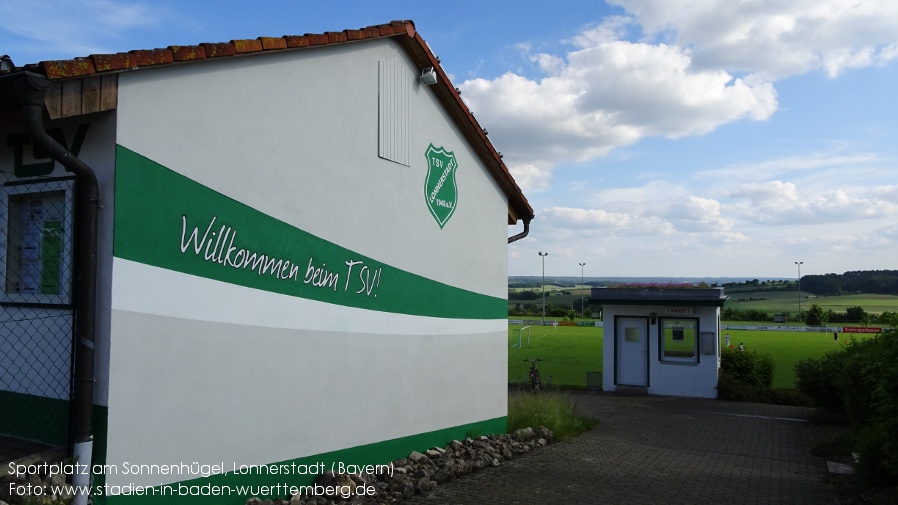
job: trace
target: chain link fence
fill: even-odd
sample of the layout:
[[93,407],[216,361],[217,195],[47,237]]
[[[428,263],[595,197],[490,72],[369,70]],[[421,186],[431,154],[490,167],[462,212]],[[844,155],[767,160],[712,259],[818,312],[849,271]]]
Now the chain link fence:
[[73,299],[74,237],[74,179],[59,179],[5,183],[0,194],[0,284],[3,290],[0,294],[0,432],[7,445],[27,446],[21,440],[29,440],[52,446],[66,445],[69,440],[69,411],[71,388],[74,321]]

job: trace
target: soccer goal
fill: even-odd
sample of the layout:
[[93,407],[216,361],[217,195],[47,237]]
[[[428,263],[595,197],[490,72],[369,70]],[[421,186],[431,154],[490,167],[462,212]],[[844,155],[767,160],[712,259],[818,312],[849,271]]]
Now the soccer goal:
[[530,341],[530,326],[524,326],[519,329],[519,335],[518,342],[511,345],[510,348],[520,348],[525,344],[523,340],[523,336],[526,330],[527,337],[526,345],[529,345]]

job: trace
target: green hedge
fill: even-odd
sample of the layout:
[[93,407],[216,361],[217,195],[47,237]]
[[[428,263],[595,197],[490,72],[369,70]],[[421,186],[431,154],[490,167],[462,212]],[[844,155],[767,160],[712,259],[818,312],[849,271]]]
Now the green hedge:
[[718,398],[723,400],[757,402],[766,403],[771,402],[774,395],[771,389],[775,364],[772,356],[751,351],[741,351],[737,349],[724,349],[721,355],[721,365],[718,380]]
[[827,419],[848,423],[855,433],[854,446],[859,453],[858,476],[863,483],[870,485],[888,484],[898,482],[898,331],[892,329],[865,340],[850,340],[840,349],[829,353],[820,359],[799,361],[795,366],[798,388],[820,408]]

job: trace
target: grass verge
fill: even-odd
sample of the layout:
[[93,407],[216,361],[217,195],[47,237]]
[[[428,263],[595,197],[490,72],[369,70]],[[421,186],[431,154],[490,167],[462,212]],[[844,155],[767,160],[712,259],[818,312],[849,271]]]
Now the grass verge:
[[535,393],[527,391],[509,393],[508,402],[508,431],[513,432],[521,428],[543,426],[552,431],[556,440],[562,440],[586,431],[594,426],[597,421],[577,414],[574,409],[574,405],[569,395],[561,392],[544,392]]

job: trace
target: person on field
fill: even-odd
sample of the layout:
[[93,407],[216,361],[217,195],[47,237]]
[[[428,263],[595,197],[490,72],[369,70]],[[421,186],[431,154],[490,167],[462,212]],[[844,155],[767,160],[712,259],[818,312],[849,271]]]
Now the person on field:
[[728,349],[730,346],[730,337],[728,333],[727,333],[725,337],[725,345]]
[[833,333],[834,341],[836,343],[838,343],[838,334],[835,330]]
[[738,347],[740,351],[744,351],[744,347],[743,343],[740,342],[739,347]]

